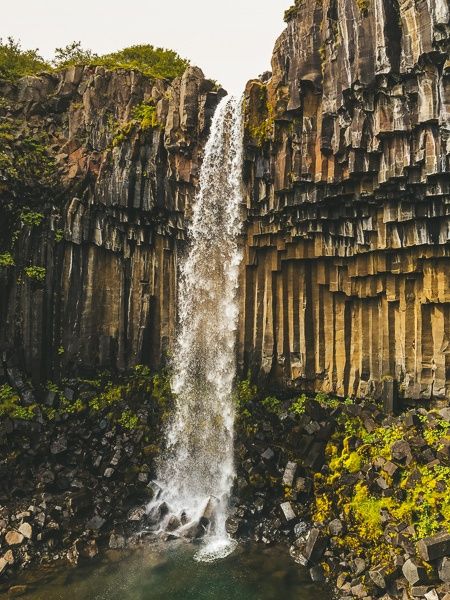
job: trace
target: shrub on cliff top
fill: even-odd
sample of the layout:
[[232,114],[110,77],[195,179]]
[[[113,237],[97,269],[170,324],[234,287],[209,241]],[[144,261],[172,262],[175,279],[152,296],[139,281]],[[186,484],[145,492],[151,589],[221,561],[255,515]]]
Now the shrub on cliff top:
[[113,53],[102,56],[92,62],[113,69],[121,68],[132,69],[136,69],[148,76],[160,79],[173,79],[176,77],[181,76],[190,62],[182,58],[174,51],[161,48],[156,48],[149,44],[144,44],[140,45],[135,45]]
[[160,79],[172,79],[183,74],[189,62],[181,57],[174,51],[155,47],[149,44],[135,45],[115,52],[100,56],[89,50],[83,49],[80,42],[73,42],[65,47],[56,49],[53,64],[57,70],[73,65],[95,65],[104,66],[109,69],[135,69],[150,77]]
[[23,50],[19,41],[15,41],[12,37],[8,37],[4,42],[0,37],[0,78],[12,81],[27,75],[33,75],[45,70],[49,70],[50,66],[38,53],[38,49]]
[[9,36],[5,42],[0,38],[0,79],[14,81],[26,75],[33,75],[43,71],[61,70],[72,65],[86,65],[103,66],[109,69],[135,69],[152,78],[172,80],[176,77],[181,76],[189,64],[188,60],[182,58],[175,51],[146,44],[134,45],[115,52],[99,56],[90,50],[82,48],[81,42],[75,41],[61,48],[56,48],[54,58],[50,63],[45,61],[38,53],[37,49],[23,50],[20,43]]

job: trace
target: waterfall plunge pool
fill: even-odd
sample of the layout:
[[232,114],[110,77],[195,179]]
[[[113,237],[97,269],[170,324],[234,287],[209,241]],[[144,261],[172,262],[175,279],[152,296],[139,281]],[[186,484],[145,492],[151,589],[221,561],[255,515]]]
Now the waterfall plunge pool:
[[[24,574],[15,585],[27,585],[27,591],[19,596],[25,600],[118,600],[329,600],[332,596],[327,589],[311,582],[307,570],[294,563],[284,547],[265,547],[259,544],[240,544],[233,553],[224,559],[211,563],[198,562],[193,559],[197,546],[182,542],[143,547],[128,553],[110,550],[107,557],[77,568],[61,567],[44,568]],[[3,595],[0,587],[0,597],[9,598],[8,592]]]

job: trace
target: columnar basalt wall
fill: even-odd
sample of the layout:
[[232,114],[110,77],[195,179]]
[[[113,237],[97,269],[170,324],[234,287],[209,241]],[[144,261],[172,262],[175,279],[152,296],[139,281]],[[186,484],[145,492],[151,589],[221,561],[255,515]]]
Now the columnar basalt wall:
[[[211,118],[221,94],[198,68],[188,68],[183,77],[173,81],[151,80],[134,71],[107,71],[100,67],[74,67],[60,73],[24,78],[15,85],[1,83],[2,124],[13,124],[18,148],[28,139],[43,139],[56,185],[40,198],[38,189],[29,202],[22,202],[21,192],[1,185],[3,224],[1,252],[10,246],[15,265],[0,268],[0,348],[7,363],[16,362],[37,381],[60,374],[68,375],[103,369],[127,369],[140,362],[160,368],[175,329],[177,251],[184,240],[184,216],[195,194],[201,157]],[[24,206],[39,216],[23,220],[11,239],[6,225],[7,215],[20,213]],[[29,270],[29,266],[46,269],[43,279]],[[144,105],[148,121],[143,121],[135,109]]]
[[242,321],[239,350],[242,373],[249,370],[281,386],[336,393],[340,395],[378,396],[386,378],[396,380],[401,395],[410,399],[443,399],[450,394],[450,157],[450,99],[449,6],[444,0],[425,2],[387,0],[325,0],[321,2],[298,2],[274,50],[271,80],[249,82],[246,91],[246,150],[245,173],[248,222],[242,281]]

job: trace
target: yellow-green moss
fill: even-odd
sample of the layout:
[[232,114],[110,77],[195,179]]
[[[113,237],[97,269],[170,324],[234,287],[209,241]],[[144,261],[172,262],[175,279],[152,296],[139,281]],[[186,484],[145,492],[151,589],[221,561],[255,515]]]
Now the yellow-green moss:
[[44,282],[46,275],[46,267],[30,266],[24,269],[24,273],[28,278],[41,283]]
[[0,267],[11,267],[15,265],[15,261],[10,252],[2,252],[4,253],[0,253]]
[[[429,536],[443,529],[450,532],[450,468],[442,465],[422,465],[413,460],[409,465],[397,462],[397,484],[383,471],[383,476],[394,489],[394,494],[387,497],[371,492],[365,479],[351,486],[345,484],[347,474],[364,472],[382,458],[392,460],[392,446],[398,440],[409,440],[419,433],[415,428],[406,428],[400,423],[395,423],[390,426],[378,426],[369,434],[360,419],[346,416],[341,418],[336,432],[326,447],[328,470],[327,474],[316,474],[314,479],[315,499],[314,521],[323,523],[339,515],[344,515],[347,531],[336,543],[368,558],[371,566],[393,564],[392,555],[396,550],[384,540],[383,512],[388,513],[392,524],[403,522],[414,526],[415,536],[413,541]],[[423,419],[422,435],[432,449],[437,451],[449,432],[448,423],[442,419],[433,420]],[[415,476],[413,485],[408,481],[414,471]],[[396,493],[400,489],[402,494]]]

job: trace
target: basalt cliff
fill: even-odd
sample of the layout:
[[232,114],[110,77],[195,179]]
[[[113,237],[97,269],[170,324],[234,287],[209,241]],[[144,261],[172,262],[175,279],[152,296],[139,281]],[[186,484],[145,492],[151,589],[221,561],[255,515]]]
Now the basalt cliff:
[[23,369],[36,382],[100,370],[125,371],[140,363],[159,369],[175,335],[177,245],[184,239],[184,219],[195,194],[202,148],[208,133],[209,123],[221,93],[193,66],[175,81],[150,80],[137,71],[106,71],[103,67],[75,66],[62,72],[23,78],[17,84],[1,83],[2,145],[2,210],[1,237],[4,264],[0,268],[0,342],[4,364]]
[[[389,0],[327,0],[297,3],[286,13],[287,27],[275,45],[271,73],[248,83],[245,93],[246,130],[244,172],[246,211],[240,296],[239,368],[281,388],[331,392],[339,396],[378,397],[388,380],[409,400],[438,400],[448,397],[450,381],[449,158],[450,113],[449,10],[444,0],[421,2]],[[174,339],[177,258],[184,243],[185,221],[197,187],[199,166],[212,115],[223,92],[192,66],[174,82],[148,79],[136,71],[75,66],[60,72],[25,78],[14,84],[1,82],[1,183],[0,346],[4,367],[18,366],[36,382],[105,369],[123,371],[141,363],[157,370],[164,362]]]
[[287,28],[276,43],[272,62],[273,76],[267,81],[251,81],[246,88],[247,134],[245,170],[248,216],[243,279],[240,342],[241,365],[245,372],[249,368],[284,385],[345,396],[378,397],[387,381],[393,382],[402,397],[419,400],[449,398],[450,321],[449,200],[450,106],[449,9],[446,1],[417,2],[406,0],[325,0],[321,2],[298,2],[286,13]]

